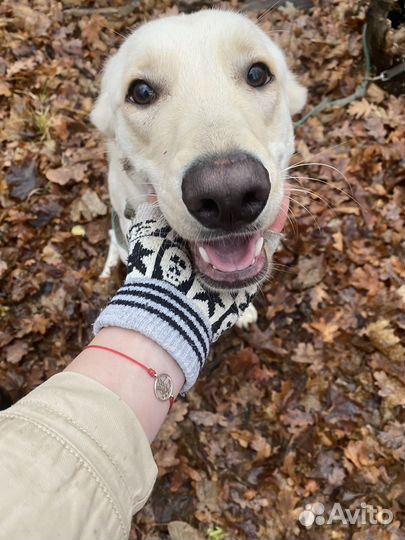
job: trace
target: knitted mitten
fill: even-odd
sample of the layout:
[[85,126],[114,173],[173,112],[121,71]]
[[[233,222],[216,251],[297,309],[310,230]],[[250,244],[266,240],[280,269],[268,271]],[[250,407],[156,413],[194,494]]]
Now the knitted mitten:
[[193,268],[191,257],[186,243],[169,226],[158,209],[148,204],[144,204],[139,207],[134,221],[128,233],[129,251],[127,276],[124,284],[118,291],[94,323],[94,335],[104,327],[113,326],[131,329],[144,335],[156,342],[174,358],[183,371],[186,381],[181,392],[185,392],[193,386],[208,355],[210,344],[215,341],[228,329],[232,327],[250,303],[258,288],[254,286],[235,292],[227,291],[216,292],[207,290],[200,281]]

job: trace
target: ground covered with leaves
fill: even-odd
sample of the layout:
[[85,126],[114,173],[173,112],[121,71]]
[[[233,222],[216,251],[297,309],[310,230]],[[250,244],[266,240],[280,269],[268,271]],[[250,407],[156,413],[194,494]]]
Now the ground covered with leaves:
[[[160,471],[157,485],[146,508],[134,518],[131,538],[289,539],[298,538],[403,539],[403,410],[405,398],[401,308],[405,292],[401,244],[403,240],[404,102],[371,83],[364,98],[315,116],[297,128],[297,153],[289,171],[294,203],[282,250],[277,254],[276,269],[256,303],[261,317],[248,331],[235,330],[217,343],[204,376],[184,400],[178,400],[153,448]],[[0,394],[4,408],[64,367],[89,339],[92,320],[122,279],[122,269],[108,283],[99,281],[108,246],[109,204],[105,181],[107,165],[101,139],[89,123],[88,116],[97,93],[99,72],[104,60],[121,42],[128,29],[145,20],[197,7],[192,1],[146,0],[127,10],[123,3],[37,0],[17,2],[6,0],[0,4],[0,142],[1,146],[0,235]],[[336,99],[350,95],[362,81],[365,67],[361,34],[368,2],[318,1],[311,9],[297,10],[290,3],[263,15],[259,23],[286,51],[290,64],[310,91],[307,112],[325,97]],[[379,511],[375,523],[315,525],[307,531],[297,519],[307,504],[322,503],[327,514],[335,502],[352,511],[370,505]],[[256,19],[260,2],[231,3]],[[390,32],[391,46],[403,46],[404,31],[400,29]],[[392,523],[385,524],[382,509],[392,510]]]

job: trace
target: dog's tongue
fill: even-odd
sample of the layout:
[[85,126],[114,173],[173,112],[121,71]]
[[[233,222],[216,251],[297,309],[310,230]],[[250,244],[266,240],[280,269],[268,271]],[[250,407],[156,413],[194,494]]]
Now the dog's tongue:
[[256,245],[259,238],[259,234],[246,238],[231,238],[228,240],[219,241],[214,243],[205,243],[200,245],[205,249],[212,266],[223,272],[233,272],[238,270],[242,270],[250,266],[254,262]]
[[289,204],[290,187],[286,182],[285,188],[285,192],[284,197],[281,204],[279,212],[271,225],[267,230],[272,232],[279,233],[283,230],[285,224],[288,216]]

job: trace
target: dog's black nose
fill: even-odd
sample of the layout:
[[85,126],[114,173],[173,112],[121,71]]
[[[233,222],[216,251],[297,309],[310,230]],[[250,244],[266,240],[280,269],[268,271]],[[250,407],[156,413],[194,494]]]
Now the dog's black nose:
[[219,157],[201,160],[192,165],[185,173],[182,184],[182,198],[189,212],[203,225],[209,228],[227,230],[233,230],[241,226],[252,223],[259,215],[265,206],[270,192],[270,184],[268,172],[260,161],[247,154],[238,153]]

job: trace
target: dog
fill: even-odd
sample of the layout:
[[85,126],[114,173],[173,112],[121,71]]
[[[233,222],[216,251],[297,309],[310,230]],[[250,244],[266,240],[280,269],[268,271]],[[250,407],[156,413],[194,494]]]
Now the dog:
[[[109,158],[108,186],[113,210],[112,240],[102,276],[107,277],[120,258],[125,262],[127,258],[125,235],[137,206],[152,197],[171,226],[188,244],[201,280],[211,289],[235,289],[265,280],[271,270],[272,256],[277,247],[288,210],[288,189],[283,173],[294,150],[293,115],[304,107],[307,93],[289,69],[282,51],[254,22],[236,12],[212,9],[185,15],[167,17],[143,24],[127,37],[117,52],[107,61],[102,78],[101,91],[91,114],[91,121],[106,138]],[[241,321],[242,327],[257,319],[257,311],[251,305]]]

